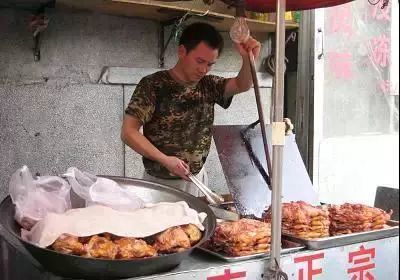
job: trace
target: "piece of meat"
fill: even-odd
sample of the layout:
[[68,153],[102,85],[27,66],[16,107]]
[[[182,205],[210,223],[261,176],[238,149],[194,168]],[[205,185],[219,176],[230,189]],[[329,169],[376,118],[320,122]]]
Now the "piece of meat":
[[93,235],[87,245],[85,245],[87,253],[87,257],[99,258],[108,259],[115,259],[116,256],[118,252],[118,249],[116,244],[104,237],[99,237],[101,236]]
[[187,249],[191,247],[190,240],[188,236],[185,232],[181,227],[172,227],[161,233],[156,236],[155,239],[154,248],[160,253],[170,253],[179,252]]
[[103,237],[107,239],[108,240],[113,241],[117,239],[119,239],[119,237],[110,233],[104,232],[106,233],[99,234],[100,237]]
[[271,236],[271,231],[270,224],[255,220],[249,219],[240,219],[242,220],[231,222],[223,222],[218,224],[215,232],[207,247],[214,251],[221,251],[230,256],[242,256],[268,252],[270,248]]
[[91,236],[86,236],[84,237],[80,237],[78,238],[80,243],[84,244],[83,245],[87,244],[90,240]]
[[[311,238],[315,238],[324,237],[329,235],[329,226],[330,224],[328,207],[324,206],[314,206],[302,201],[296,201],[298,202],[283,203],[282,208],[282,231],[286,234]],[[266,221],[271,221],[271,209],[267,209],[262,218]]]
[[144,240],[141,240],[133,238],[122,238],[114,241],[115,244],[117,245],[118,251],[116,258],[119,259],[131,259],[151,257],[157,256],[157,252],[152,246],[147,244]]
[[329,210],[331,223],[330,228],[330,234],[334,236],[337,235],[352,233],[361,232],[384,228],[392,213],[392,211],[387,213],[381,209],[360,204],[354,204],[346,203],[341,205],[330,205]]
[[271,239],[271,231],[270,224],[250,219],[240,219],[242,220],[231,222],[225,222],[219,223],[213,236],[208,245],[209,248],[214,251],[221,251],[230,256],[242,256],[265,252],[269,251]]
[[230,246],[235,246],[235,244],[245,244],[249,246],[256,244],[262,240],[267,238],[271,236],[271,231],[270,224],[255,220],[249,219],[240,219],[242,220],[231,222],[223,222],[219,224],[216,229],[213,238],[213,242],[218,246],[222,245],[218,243],[222,243]]
[[78,237],[73,236],[66,234],[62,234],[51,246],[51,248],[58,252],[66,254],[83,255],[87,252],[86,251],[84,245],[80,242]]
[[226,248],[225,253],[229,255],[230,256],[235,257],[251,255],[256,254],[269,252],[270,250],[270,244],[260,244],[262,245],[258,245],[247,248],[237,248],[233,247],[229,248]]
[[192,246],[199,242],[202,237],[202,234],[200,230],[196,226],[192,224],[188,224],[188,225],[181,226],[181,227],[187,235],[189,238],[190,242]]
[[[313,206],[303,201],[296,201],[298,202],[282,203],[282,221],[292,224],[294,223],[299,224],[308,224],[312,221],[319,221],[327,219],[329,216],[329,212],[327,208],[322,206]],[[271,207],[264,212],[263,217],[264,222],[271,222],[272,217]]]
[[335,220],[348,221],[358,222],[367,221],[382,220],[385,224],[390,218],[391,213],[387,213],[381,209],[360,204],[354,204],[346,203],[342,205],[331,205],[329,209],[330,217]]
[[[108,240],[114,241],[115,240],[121,238],[119,237],[109,233],[101,233],[103,234],[98,234],[99,237],[103,237],[107,239]],[[83,237],[79,237],[79,241],[83,244],[87,244],[90,240],[93,237],[91,236],[87,236]]]

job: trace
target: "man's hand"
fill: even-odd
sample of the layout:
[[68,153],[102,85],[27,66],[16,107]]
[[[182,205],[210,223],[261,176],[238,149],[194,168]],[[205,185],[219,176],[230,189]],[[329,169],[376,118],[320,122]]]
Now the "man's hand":
[[255,60],[259,57],[261,46],[260,42],[250,36],[246,43],[239,44],[235,44],[236,46],[236,48],[242,57],[247,57],[248,55],[248,53],[252,53],[254,57]]
[[190,171],[190,167],[183,161],[176,157],[171,156],[167,156],[161,163],[171,174],[178,176],[185,180],[190,181],[190,180],[187,175]]
[[239,44],[235,44],[238,51],[242,57],[243,63],[241,68],[237,77],[228,80],[228,82],[226,83],[224,95],[227,98],[239,93],[244,92],[249,90],[253,84],[253,80],[252,79],[249,52],[254,58],[256,61],[260,54],[261,45],[258,41],[251,37],[250,36],[246,43]]

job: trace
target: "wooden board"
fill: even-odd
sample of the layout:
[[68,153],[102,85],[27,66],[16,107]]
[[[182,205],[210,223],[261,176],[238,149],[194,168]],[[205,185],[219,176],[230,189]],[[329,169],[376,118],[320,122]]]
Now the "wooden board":
[[[148,19],[160,22],[182,17],[186,13],[189,11],[194,14],[201,15],[208,11],[207,15],[203,17],[197,16],[192,17],[191,21],[205,21],[213,25],[220,31],[229,31],[234,21],[234,9],[229,9],[226,5],[219,1],[210,6],[205,5],[202,1],[190,1],[168,2],[149,0],[109,0],[105,1],[95,0],[78,1],[68,0],[61,0],[56,3],[69,7],[79,9],[90,10],[115,15]],[[258,33],[275,32],[275,23],[262,21],[248,18],[247,22],[252,33]],[[297,23],[287,23],[287,29],[294,29],[298,28]]]

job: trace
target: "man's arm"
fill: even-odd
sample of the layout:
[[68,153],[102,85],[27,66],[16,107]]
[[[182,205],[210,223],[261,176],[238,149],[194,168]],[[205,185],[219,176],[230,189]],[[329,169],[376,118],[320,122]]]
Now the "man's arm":
[[171,173],[181,177],[184,179],[188,180],[186,175],[189,167],[185,162],[175,157],[169,156],[166,155],[159,150],[139,131],[142,126],[142,122],[133,116],[126,114],[124,117],[121,132],[121,138],[124,143],[143,156],[151,160],[158,162],[170,171]]
[[247,91],[252,87],[253,83],[250,64],[249,52],[254,56],[254,60],[256,60],[260,53],[260,49],[261,45],[258,41],[251,37],[246,43],[242,44],[236,44],[237,49],[242,58],[242,66],[237,76],[233,79],[229,79],[225,87],[225,94],[224,92],[225,97],[230,97],[236,94]]
[[122,141],[138,153],[147,158],[154,161],[161,162],[165,161],[166,155],[160,151],[139,131],[142,126],[141,122],[136,118],[129,115],[125,115],[123,121],[121,133],[121,137]]

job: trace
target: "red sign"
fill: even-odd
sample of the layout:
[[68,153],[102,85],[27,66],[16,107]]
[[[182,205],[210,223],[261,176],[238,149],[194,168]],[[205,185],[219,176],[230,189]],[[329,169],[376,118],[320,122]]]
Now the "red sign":
[[207,277],[207,280],[231,280],[235,279],[238,280],[242,279],[242,280],[246,279],[246,271],[231,273],[231,270],[226,268],[223,275],[213,276]]
[[353,264],[354,266],[346,271],[348,274],[352,274],[351,280],[374,280],[375,278],[373,274],[367,270],[375,269],[375,264],[370,260],[375,258],[375,248],[365,249],[364,245],[361,245],[359,251],[351,252],[349,254],[348,262]]
[[351,35],[353,34],[353,17],[351,8],[353,8],[349,5],[342,5],[331,11],[329,15],[329,31],[332,33],[337,33]]
[[381,35],[372,39],[371,42],[372,48],[372,52],[370,56],[371,60],[378,66],[384,68],[388,66],[390,58],[390,39],[384,34]]
[[298,271],[298,279],[301,280],[305,280],[305,279],[309,280],[313,280],[313,276],[322,274],[322,268],[315,269],[313,266],[313,261],[319,259],[323,259],[324,257],[324,253],[318,253],[318,254],[303,256],[295,258],[294,261],[296,263],[301,263],[306,262],[307,264],[307,269],[305,273],[304,268],[300,268]]
[[379,87],[382,92],[383,93],[387,95],[399,95],[398,84],[394,84],[389,80],[380,80],[379,83]]
[[353,77],[352,66],[352,55],[353,54],[349,53],[330,52],[329,54],[328,52],[328,62],[330,69],[330,70],[334,75],[336,78],[341,79],[349,80]]

